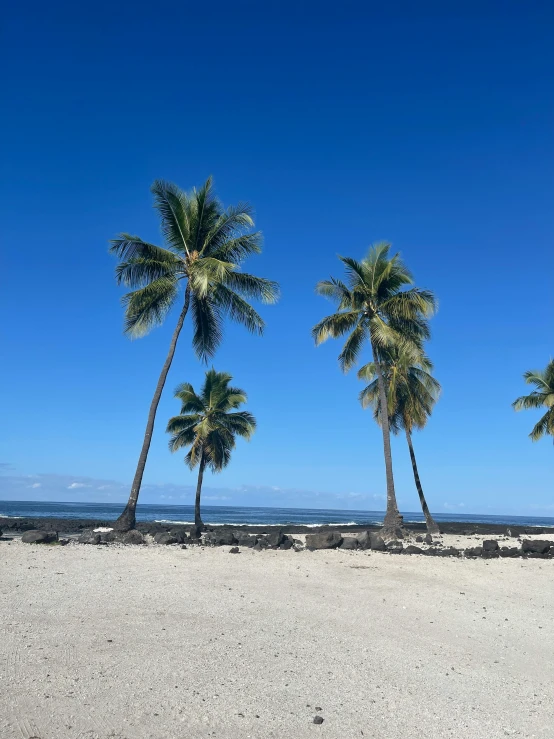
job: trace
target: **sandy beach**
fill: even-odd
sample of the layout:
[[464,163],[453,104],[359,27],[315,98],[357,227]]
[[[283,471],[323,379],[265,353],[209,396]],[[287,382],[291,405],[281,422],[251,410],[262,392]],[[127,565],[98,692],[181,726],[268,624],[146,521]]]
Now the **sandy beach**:
[[[551,736],[554,713],[554,593],[552,560],[468,560],[402,556],[365,551],[245,551],[233,556],[227,548],[134,547],[28,546],[17,540],[0,542],[1,660],[0,736],[4,739],[164,739],[216,737],[223,739],[294,737],[363,737],[390,739],[426,736],[465,739]],[[324,718],[322,725],[312,723],[317,714]]]

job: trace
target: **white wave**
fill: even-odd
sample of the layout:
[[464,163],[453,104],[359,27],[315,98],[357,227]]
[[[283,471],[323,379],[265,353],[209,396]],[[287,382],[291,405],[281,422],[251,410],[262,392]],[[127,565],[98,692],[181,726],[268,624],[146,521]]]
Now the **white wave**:
[[23,516],[11,516],[6,514],[0,513],[0,518],[13,519],[21,519],[26,518]]
[[[205,522],[205,524],[212,527],[223,526],[252,527],[264,527],[269,528],[273,527],[294,526],[303,526],[307,528],[312,528],[327,526],[354,526],[363,525],[367,523],[380,523],[380,521],[359,523],[355,521],[345,522],[313,523],[289,522],[272,523],[262,522],[255,523],[235,522],[216,522]],[[193,521],[186,521],[162,519],[160,520],[155,520],[154,523],[177,525],[194,525]]]
[[113,528],[105,527],[98,527],[100,528],[95,528],[93,531],[96,533],[107,533],[113,531]]

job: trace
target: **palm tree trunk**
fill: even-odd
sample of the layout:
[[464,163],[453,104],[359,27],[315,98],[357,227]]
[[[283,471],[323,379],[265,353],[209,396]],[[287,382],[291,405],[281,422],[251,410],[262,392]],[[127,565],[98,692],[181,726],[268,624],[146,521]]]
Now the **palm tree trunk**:
[[431,534],[440,534],[440,530],[438,525],[433,518],[428,508],[420,480],[416,460],[411,438],[411,433],[406,427],[405,431],[412,465],[415,484],[417,489],[422,510],[425,517],[427,530]]
[[394,483],[390,437],[390,431],[388,415],[387,411],[388,407],[385,385],[381,368],[373,342],[371,342],[373,358],[375,365],[378,383],[380,405],[382,410],[381,417],[381,424],[383,439],[387,489],[387,506],[383,524],[382,532],[385,537],[390,538],[394,538],[402,527],[403,519],[399,512],[396,497]]
[[188,310],[190,298],[190,291],[188,286],[185,293],[185,301],[174,332],[171,341],[169,350],[159,378],[151,404],[141,451],[127,504],[123,512],[114,524],[115,530],[126,531],[134,528],[136,521],[136,507],[140,490],[145,467],[153,433],[156,413],[169,370],[174,356],[177,342]]
[[201,517],[200,506],[201,494],[201,490],[203,481],[203,477],[205,466],[204,452],[202,452],[200,461],[195,501],[195,527],[197,531],[203,527],[203,523]]

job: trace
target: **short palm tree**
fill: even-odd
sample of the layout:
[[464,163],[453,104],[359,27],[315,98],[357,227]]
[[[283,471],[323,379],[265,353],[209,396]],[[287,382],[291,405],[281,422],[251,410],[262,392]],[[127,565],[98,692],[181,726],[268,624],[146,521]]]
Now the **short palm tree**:
[[[428,357],[419,353],[414,353],[404,348],[393,347],[383,358],[382,369],[387,395],[387,406],[390,429],[395,435],[404,430],[409,450],[415,483],[428,532],[432,534],[440,534],[440,529],[430,513],[424,494],[419,475],[412,439],[413,428],[421,429],[425,426],[439,395],[441,388],[439,383],[431,374],[433,366]],[[381,407],[375,363],[371,362],[361,368],[358,373],[358,378],[370,382],[360,393],[360,400],[364,408],[373,407],[375,420],[381,425]]]
[[554,360],[550,360],[544,371],[537,370],[525,372],[523,376],[526,383],[532,385],[536,388],[528,395],[519,397],[512,405],[515,410],[547,408],[546,412],[534,427],[529,435],[532,441],[537,441],[548,434],[554,437]]
[[171,183],[156,180],[151,189],[154,196],[154,206],[159,213],[165,246],[156,246],[126,232],[112,241],[111,251],[121,260],[116,269],[117,282],[133,289],[123,299],[125,306],[125,332],[132,337],[141,337],[155,326],[161,324],[172,307],[181,300],[180,312],[167,355],[151,403],[143,442],[127,506],[115,524],[118,529],[124,530],[134,527],[136,507],[154,427],[156,412],[184,321],[190,307],[193,324],[193,347],[198,357],[205,361],[213,355],[222,338],[223,320],[225,316],[244,325],[253,334],[263,333],[264,321],[246,299],[254,298],[266,303],[274,303],[279,295],[277,283],[239,271],[244,258],[261,252],[261,233],[252,231],[253,223],[251,207],[244,203],[224,209],[214,194],[211,177],[200,189],[187,193]]
[[198,466],[198,477],[195,502],[195,527],[202,527],[200,504],[204,470],[207,466],[215,473],[221,471],[230,461],[231,452],[235,446],[237,435],[249,440],[257,425],[254,416],[247,411],[235,411],[238,407],[247,401],[246,393],[239,388],[231,387],[232,375],[211,369],[207,373],[201,390],[198,395],[190,383],[183,383],[175,390],[175,397],[181,401],[181,414],[170,419],[166,431],[172,435],[168,445],[172,452],[190,447],[184,461],[192,469]]
[[[376,371],[381,404],[386,407],[386,388],[381,369],[381,359],[384,351],[395,345],[410,347],[418,351],[429,334],[427,318],[434,312],[435,300],[432,292],[414,287],[403,289],[413,284],[413,277],[398,255],[389,256],[390,244],[382,243],[372,246],[366,258],[360,262],[348,257],[339,257],[346,270],[346,283],[334,278],[317,283],[316,292],[337,302],[337,312],[324,318],[311,331],[317,345],[330,338],[336,338],[349,334],[339,358],[339,363],[343,371],[348,371],[357,361],[365,343],[369,342]],[[399,512],[395,493],[388,417],[385,413],[381,424],[383,440],[387,488],[387,507],[383,527],[384,536],[393,537],[402,526],[402,518]]]

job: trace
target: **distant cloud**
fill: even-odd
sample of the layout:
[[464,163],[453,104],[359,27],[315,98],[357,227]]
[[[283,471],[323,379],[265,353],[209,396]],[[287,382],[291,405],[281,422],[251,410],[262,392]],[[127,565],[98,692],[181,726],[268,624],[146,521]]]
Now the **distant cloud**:
[[230,500],[232,499],[228,496],[220,495],[207,495],[203,496],[204,501],[205,500]]
[[88,488],[92,486],[84,483],[74,482],[67,486],[68,487],[66,488],[70,490],[82,488]]
[[41,483],[35,483],[29,486],[32,489],[37,489],[41,487]]

